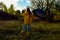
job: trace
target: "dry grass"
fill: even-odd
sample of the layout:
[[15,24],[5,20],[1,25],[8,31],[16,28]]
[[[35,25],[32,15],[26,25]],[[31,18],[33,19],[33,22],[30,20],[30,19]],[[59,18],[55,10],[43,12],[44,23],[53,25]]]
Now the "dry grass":
[[14,30],[14,28],[18,28],[20,25],[20,21],[0,21],[0,30]]
[[[19,21],[0,21],[0,40],[56,40],[60,40],[60,23],[51,23],[44,21],[36,22],[32,24],[34,25],[31,25],[31,31],[29,37],[26,36],[25,33],[21,34],[19,30],[20,30],[23,25],[23,23]],[[19,31],[19,32],[18,33],[18,31]],[[27,39],[27,38],[28,38],[29,39]]]
[[52,23],[45,21],[41,21],[36,23],[35,23],[31,26],[34,28],[39,29],[39,28],[43,30],[53,31],[57,31],[60,30],[60,23]]

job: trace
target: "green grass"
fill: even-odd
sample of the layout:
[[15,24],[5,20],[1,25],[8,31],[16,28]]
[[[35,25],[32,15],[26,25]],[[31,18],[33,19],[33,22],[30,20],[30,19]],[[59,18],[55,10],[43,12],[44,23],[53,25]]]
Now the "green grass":
[[31,25],[31,31],[29,36],[26,35],[26,33],[21,34],[19,30],[20,30],[23,25],[24,24],[20,21],[0,21],[0,40],[28,40],[26,39],[35,40],[60,40],[60,23],[51,23],[44,21],[36,22]]

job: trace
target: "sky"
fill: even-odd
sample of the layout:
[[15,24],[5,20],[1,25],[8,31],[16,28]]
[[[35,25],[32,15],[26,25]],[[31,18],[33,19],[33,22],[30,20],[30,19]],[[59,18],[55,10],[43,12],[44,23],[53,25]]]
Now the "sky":
[[[17,10],[22,10],[26,8],[26,7],[31,5],[30,0],[0,0],[0,2],[3,2],[7,7],[8,9],[12,3],[14,5],[14,9]],[[35,1],[36,0],[34,0],[34,1]]]
[[8,9],[12,3],[13,4],[16,11],[17,10],[22,10],[28,6],[30,6],[30,0],[0,0],[0,2],[3,2],[7,7]]

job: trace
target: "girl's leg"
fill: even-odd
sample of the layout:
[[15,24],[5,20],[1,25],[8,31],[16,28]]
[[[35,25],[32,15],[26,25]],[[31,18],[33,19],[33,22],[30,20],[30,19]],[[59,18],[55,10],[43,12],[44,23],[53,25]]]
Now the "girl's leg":
[[26,30],[26,24],[24,24],[22,28],[21,34],[22,33]]
[[25,30],[25,23],[22,28],[22,30]]
[[27,27],[27,32],[30,32],[30,24],[28,24]]
[[27,38],[30,34],[30,24],[27,24],[27,30],[26,32]]

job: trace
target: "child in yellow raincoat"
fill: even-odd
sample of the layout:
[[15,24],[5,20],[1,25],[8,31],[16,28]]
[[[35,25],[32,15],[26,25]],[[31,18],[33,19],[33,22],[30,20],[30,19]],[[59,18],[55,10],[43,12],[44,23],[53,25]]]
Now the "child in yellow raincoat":
[[30,32],[30,26],[32,23],[33,19],[33,15],[28,7],[27,10],[22,14],[21,15],[23,16],[24,20],[24,25],[23,25],[21,33],[25,31],[28,32]]

